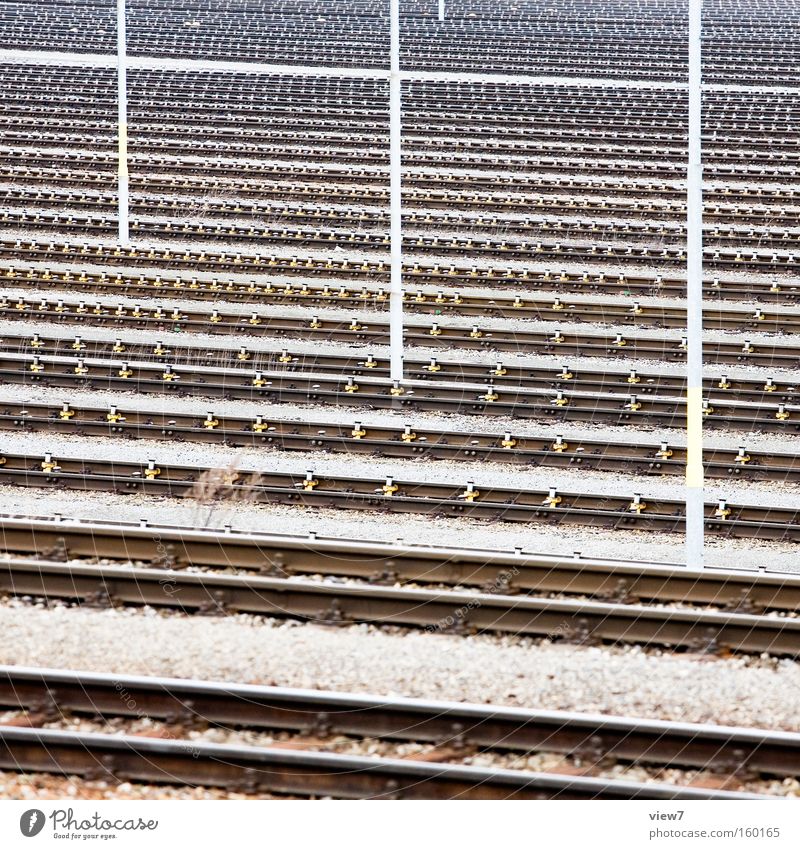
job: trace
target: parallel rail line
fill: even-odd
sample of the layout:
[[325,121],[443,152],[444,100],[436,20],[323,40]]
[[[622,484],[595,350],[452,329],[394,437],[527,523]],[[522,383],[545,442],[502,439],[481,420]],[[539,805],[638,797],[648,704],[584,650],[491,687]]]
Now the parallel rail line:
[[[654,399],[552,390],[548,391],[486,385],[460,385],[412,381],[399,386],[394,382],[368,377],[317,375],[220,369],[207,366],[175,367],[169,364],[92,361],[75,358],[7,354],[0,357],[0,375],[6,382],[30,386],[79,388],[259,401],[274,403],[331,404],[353,408],[435,411],[523,418],[540,418],[550,421],[603,421],[616,424],[683,428],[685,421],[684,399]],[[773,405],[746,404],[714,399],[703,407],[706,426],[740,430],[786,433],[798,429],[798,410],[779,401]]]
[[513,595],[520,592],[588,597],[592,600],[630,602],[676,602],[686,605],[713,605],[732,612],[796,612],[800,607],[800,576],[787,572],[725,569],[709,566],[698,572],[676,564],[588,558],[577,552],[568,557],[522,551],[485,550],[417,545],[400,539],[391,543],[354,539],[245,532],[227,528],[223,531],[157,524],[73,520],[59,514],[49,517],[0,516],[3,552],[65,563],[74,558],[121,559],[147,563],[156,568],[184,571],[187,567],[242,570],[265,576],[287,578],[296,575],[319,575],[353,578],[375,584],[398,583],[479,588]]
[[[60,404],[25,404],[15,409],[0,403],[0,430],[105,436],[121,438],[220,443],[230,447],[267,447],[287,451],[318,452],[434,460],[495,461],[538,467],[571,468],[620,472],[638,475],[684,475],[687,450],[664,443],[649,444],[566,438],[559,435],[517,436],[513,432],[499,433],[447,431],[412,425],[390,427],[358,422],[346,424],[317,421],[285,421],[264,415],[249,418],[219,415],[212,410],[205,415],[125,409],[115,405],[103,408],[67,402]],[[800,459],[796,454],[752,451],[741,445],[739,451],[706,447],[703,466],[707,477],[763,480],[800,481]]]
[[604,757],[627,763],[652,764],[745,772],[760,775],[791,776],[800,771],[800,735],[793,733],[558,711],[536,711],[492,705],[460,703],[188,680],[5,666],[0,668],[0,704],[9,709],[25,709],[33,714],[84,715],[107,717],[146,716],[157,721],[211,724],[218,727],[292,731],[325,737],[343,735],[376,739],[423,742],[461,750],[487,749],[516,752],[550,751],[598,765]]
[[[388,264],[381,260],[343,260],[269,256],[212,250],[198,252],[180,247],[127,249],[106,245],[40,243],[33,239],[0,240],[0,261],[7,265],[13,261],[32,262],[73,262],[152,269],[163,271],[182,270],[216,273],[276,274],[335,280],[340,284],[346,281],[359,284],[388,284]],[[651,277],[629,276],[622,272],[611,274],[583,272],[502,268],[471,268],[414,263],[403,268],[408,283],[415,284],[526,288],[526,292],[533,288],[597,294],[685,296],[685,282]],[[759,285],[750,280],[730,280],[705,286],[708,293],[716,298],[763,299],[775,300],[775,295],[780,294],[782,303],[793,303],[800,299],[800,288],[790,282],[772,279]],[[537,255],[537,262],[560,262],[570,259],[557,249],[544,248]],[[758,260],[758,267],[773,274],[779,271],[767,257]],[[737,261],[731,252],[735,267],[741,270],[754,270],[744,255]],[[616,257],[621,261],[625,260],[627,253],[621,249]],[[591,260],[591,254],[581,254],[578,258]]]
[[[73,326],[137,329],[154,329],[167,332],[190,332],[230,336],[240,335],[364,344],[388,345],[390,334],[387,320],[371,318],[366,323],[358,317],[346,320],[316,316],[302,317],[286,316],[279,312],[230,312],[220,309],[194,309],[146,307],[133,303],[88,302],[41,298],[38,303],[0,296],[0,318],[9,321],[41,321]],[[612,335],[578,332],[565,332],[557,325],[551,330],[522,330],[476,325],[470,327],[446,325],[431,321],[425,324],[404,323],[404,338],[407,345],[436,348],[460,348],[528,354],[549,354],[563,356],[644,358],[682,363],[686,356],[686,338],[670,339],[660,335],[641,335],[626,337],[622,332]],[[782,344],[755,344],[746,339],[739,342],[704,342],[704,356],[707,363],[760,365],[794,369],[800,366],[800,347]]]
[[[649,232],[647,224],[621,226],[599,238],[590,225],[575,224],[564,230],[565,236],[575,236],[576,242],[549,241],[525,242],[475,238],[406,236],[402,241],[406,254],[480,260],[585,262],[616,265],[652,267],[684,267],[686,259],[682,238],[667,242],[656,232]],[[219,247],[231,242],[247,244],[248,249],[298,247],[302,249],[357,249],[387,254],[390,238],[385,234],[328,229],[275,229],[253,224],[174,223],[170,220],[160,222],[133,220],[130,229],[141,238],[171,240],[180,252],[182,239],[188,245],[202,240]],[[704,250],[704,263],[708,269],[745,270],[778,273],[798,273],[800,263],[795,246],[800,246],[800,239],[764,236],[754,239],[734,234],[729,237],[713,238]],[[0,213],[0,221],[11,229],[45,233],[52,238],[61,235],[111,238],[117,226],[114,218],[55,213],[10,212]],[[714,245],[716,241],[732,242],[736,247]],[[587,245],[578,242],[599,239]],[[648,244],[637,245],[640,240],[649,240]]]
[[[0,340],[0,354],[14,354],[27,356],[57,358],[48,362],[68,363],[64,358],[83,361],[83,366],[89,368],[98,360],[154,365],[165,362],[172,366],[205,367],[290,374],[298,376],[331,375],[346,379],[351,376],[389,379],[389,360],[372,354],[350,355],[343,353],[297,353],[288,348],[277,350],[252,350],[240,344],[239,348],[184,345],[181,338],[171,335],[167,340],[145,343],[121,337],[112,341],[77,335],[70,339],[33,333],[27,336],[7,335]],[[517,365],[496,361],[490,365],[466,360],[404,357],[405,376],[409,381],[481,385],[486,381],[495,387],[578,392],[623,396],[627,404],[633,394],[638,398],[683,398],[685,394],[685,376],[631,368],[626,371],[579,369],[567,363],[559,369],[551,366]],[[710,401],[747,401],[762,404],[797,404],[800,388],[789,376],[750,378],[722,375],[703,379],[704,396]]]
[[[57,272],[35,268],[21,269],[11,266],[0,272],[0,279],[16,288],[32,289],[39,293],[61,288],[90,294],[136,296],[152,298],[175,297],[201,301],[227,301],[329,307],[344,307],[385,311],[388,304],[388,292],[380,287],[365,286],[357,289],[342,285],[337,288],[305,281],[301,284],[227,280],[188,280],[178,277],[164,279],[162,275],[145,276],[67,271]],[[674,327],[686,328],[685,308],[629,301],[620,303],[566,302],[559,297],[483,295],[442,289],[432,291],[419,288],[404,293],[404,309],[414,314],[470,316],[599,323],[648,328]],[[786,295],[792,300],[794,287],[775,284],[771,299],[775,307],[770,309],[739,307],[708,307],[704,309],[704,324],[710,329],[788,333],[800,330],[800,315],[780,309]],[[707,288],[717,293],[726,284],[716,281]]]
[[217,786],[240,792],[271,792],[302,796],[318,796],[339,798],[424,799],[600,799],[719,799],[736,800],[764,798],[754,794],[651,783],[643,783],[528,772],[425,763],[408,760],[349,756],[330,753],[151,739],[135,736],[0,727],[0,768],[115,780]]
[[207,615],[253,614],[296,619],[328,626],[347,626],[361,623],[423,628],[433,633],[506,633],[583,644],[632,643],[683,648],[703,652],[729,651],[797,657],[800,620],[795,617],[625,603],[543,598],[526,595],[504,595],[501,589],[483,593],[437,589],[413,589],[323,580],[291,579],[211,572],[196,573],[151,567],[69,564],[44,560],[0,559],[0,591],[15,595],[65,599],[93,607],[106,608],[122,604],[145,605]]
[[[553,525],[574,524],[615,529],[678,532],[684,528],[684,501],[647,497],[634,493],[627,497],[587,493],[560,492],[554,487],[549,490],[524,490],[502,487],[485,487],[471,480],[462,485],[396,480],[392,475],[382,479],[317,474],[312,469],[300,474],[256,471],[213,469],[156,462],[142,463],[69,457],[57,458],[48,453],[42,458],[4,452],[0,466],[0,483],[41,488],[109,491],[120,494],[140,492],[173,497],[198,497],[210,488],[215,490],[217,499],[238,498],[256,502],[435,515],[446,517],[468,517],[510,522],[546,522]],[[705,506],[705,524],[709,533],[729,538],[753,538],[800,542],[800,512],[794,508],[728,504],[724,499]]]
[[[533,189],[537,199],[521,194],[486,194],[416,189],[406,184],[417,182],[412,174],[404,185],[403,201],[406,208],[458,210],[499,213],[530,212],[532,208],[541,213],[609,216],[653,220],[685,220],[685,208],[679,200],[654,201],[661,189],[654,187],[649,195],[637,184],[584,182],[572,180],[537,184]],[[259,183],[222,181],[209,178],[163,177],[150,174],[132,178],[135,210],[137,198],[157,192],[164,193],[151,200],[162,208],[186,208],[186,195],[202,197],[204,207],[240,215],[249,212],[245,200],[318,201],[319,189],[309,181],[314,175],[298,175],[308,183],[286,182],[265,178]],[[732,185],[721,193],[711,188],[706,191],[707,199],[703,218],[709,222],[793,227],[796,222],[792,190],[773,195]],[[46,200],[55,200],[54,186],[72,189],[66,196],[79,205],[83,199],[75,195],[75,190],[106,191],[113,183],[114,162],[89,155],[83,160],[92,173],[64,171],[64,160],[49,170],[8,163],[0,148],[0,179],[14,184],[44,185],[46,189],[37,189],[37,195]],[[350,187],[328,183],[325,190],[326,201],[382,206],[388,202],[388,192],[383,188]],[[209,192],[235,192],[238,202],[209,197]],[[680,196],[672,187],[664,186],[664,191],[669,197]],[[114,205],[113,194],[103,196],[110,209]],[[730,206],[745,201],[759,206]],[[2,195],[6,203],[12,196],[6,189]],[[622,202],[630,191],[636,199]],[[66,159],[68,163],[81,164],[81,160]],[[292,169],[292,175],[298,177],[296,169]]]

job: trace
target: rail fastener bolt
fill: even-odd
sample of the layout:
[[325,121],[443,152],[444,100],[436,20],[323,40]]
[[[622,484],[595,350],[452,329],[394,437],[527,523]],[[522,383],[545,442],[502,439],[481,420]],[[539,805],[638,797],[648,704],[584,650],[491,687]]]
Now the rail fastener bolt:
[[52,472],[60,470],[57,461],[53,457],[50,452],[45,453],[43,461],[41,463],[41,469],[45,472]]
[[465,489],[458,497],[470,503],[474,502],[480,495],[480,492],[475,488],[474,481],[468,481]]
[[413,441],[417,439],[417,434],[412,431],[412,425],[405,425],[404,430],[400,437],[402,441],[408,443]]
[[556,508],[562,502],[562,498],[557,493],[557,489],[554,487],[550,487],[547,496],[543,500],[542,505],[552,508]]
[[144,470],[144,474],[145,478],[149,480],[153,480],[158,477],[161,473],[160,468],[156,467],[154,460],[148,460],[148,465]]
[[732,511],[727,505],[726,499],[720,499],[714,513],[714,518],[724,521],[730,516]]
[[214,413],[211,411],[209,411],[203,423],[203,426],[205,429],[212,430],[218,427],[220,423],[219,420],[214,417]]
[[628,510],[637,514],[638,515],[647,509],[647,504],[641,500],[641,494],[637,493],[638,494],[634,494],[633,499],[628,506]]
[[672,457],[674,452],[670,449],[668,444],[666,441],[662,441],[659,449],[656,453],[655,456],[660,459],[666,460]]
[[513,438],[513,437],[510,431],[506,431],[503,438],[500,443],[502,448],[510,450],[514,448],[517,444],[517,440]]
[[58,415],[60,419],[68,421],[69,419],[73,418],[75,414],[73,410],[71,410],[68,402],[64,402],[62,405],[62,409],[59,411]]
[[551,450],[552,450],[558,453],[563,453],[569,449],[569,444],[563,440],[563,435],[559,434],[551,445]]
[[296,485],[306,491],[312,491],[319,485],[319,481],[314,478],[313,470],[307,470],[305,478],[301,483]]
[[387,476],[384,484],[378,491],[382,493],[384,497],[391,497],[400,489],[394,482],[394,478],[391,476]]
[[109,409],[109,411],[106,416],[106,419],[109,423],[114,424],[119,423],[125,421],[125,417],[119,413],[116,406],[112,405]]

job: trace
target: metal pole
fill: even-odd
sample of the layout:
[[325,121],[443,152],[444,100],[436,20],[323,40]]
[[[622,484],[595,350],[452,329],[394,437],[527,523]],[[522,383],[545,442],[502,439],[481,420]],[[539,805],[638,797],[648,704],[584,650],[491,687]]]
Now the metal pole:
[[703,364],[702,339],[703,326],[702,259],[702,218],[701,85],[701,46],[702,0],[689,0],[689,44],[687,210],[687,455],[686,478],[686,563],[689,568],[702,569],[704,565],[704,495],[702,386]]
[[390,0],[390,231],[391,253],[390,298],[390,376],[393,381],[403,381],[403,299],[402,276],[402,222],[401,181],[401,86],[399,56],[399,0]]
[[445,20],[445,0],[438,0],[438,18],[441,23]]
[[118,79],[118,238],[120,245],[127,245],[129,241],[129,185],[127,143],[127,97],[125,0],[117,0],[117,57]]

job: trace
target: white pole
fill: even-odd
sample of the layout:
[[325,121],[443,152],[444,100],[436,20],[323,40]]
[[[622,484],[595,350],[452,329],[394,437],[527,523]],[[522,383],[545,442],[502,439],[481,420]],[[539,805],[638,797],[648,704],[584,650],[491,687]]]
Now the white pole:
[[689,568],[702,569],[704,565],[704,498],[702,385],[703,367],[702,336],[703,329],[702,252],[702,214],[701,109],[701,46],[702,0],[689,0],[689,45],[687,209],[687,455],[686,478],[686,563]]
[[127,158],[127,96],[125,0],[117,0],[117,58],[118,80],[118,236],[119,244],[125,247],[129,242],[129,180]]
[[438,18],[441,23],[445,20],[445,0],[438,0]]
[[403,299],[402,276],[402,214],[401,191],[401,86],[399,56],[400,35],[399,30],[399,0],[390,0],[390,231],[391,253],[390,304],[390,376],[392,380],[403,381]]

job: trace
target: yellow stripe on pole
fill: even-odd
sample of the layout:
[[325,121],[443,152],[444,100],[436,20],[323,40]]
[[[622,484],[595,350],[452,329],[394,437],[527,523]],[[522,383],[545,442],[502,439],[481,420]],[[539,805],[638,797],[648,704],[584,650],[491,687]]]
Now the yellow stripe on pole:
[[704,483],[704,473],[702,461],[702,416],[703,391],[701,387],[689,387],[687,391],[687,452],[686,475],[686,486],[690,488],[702,488]]

